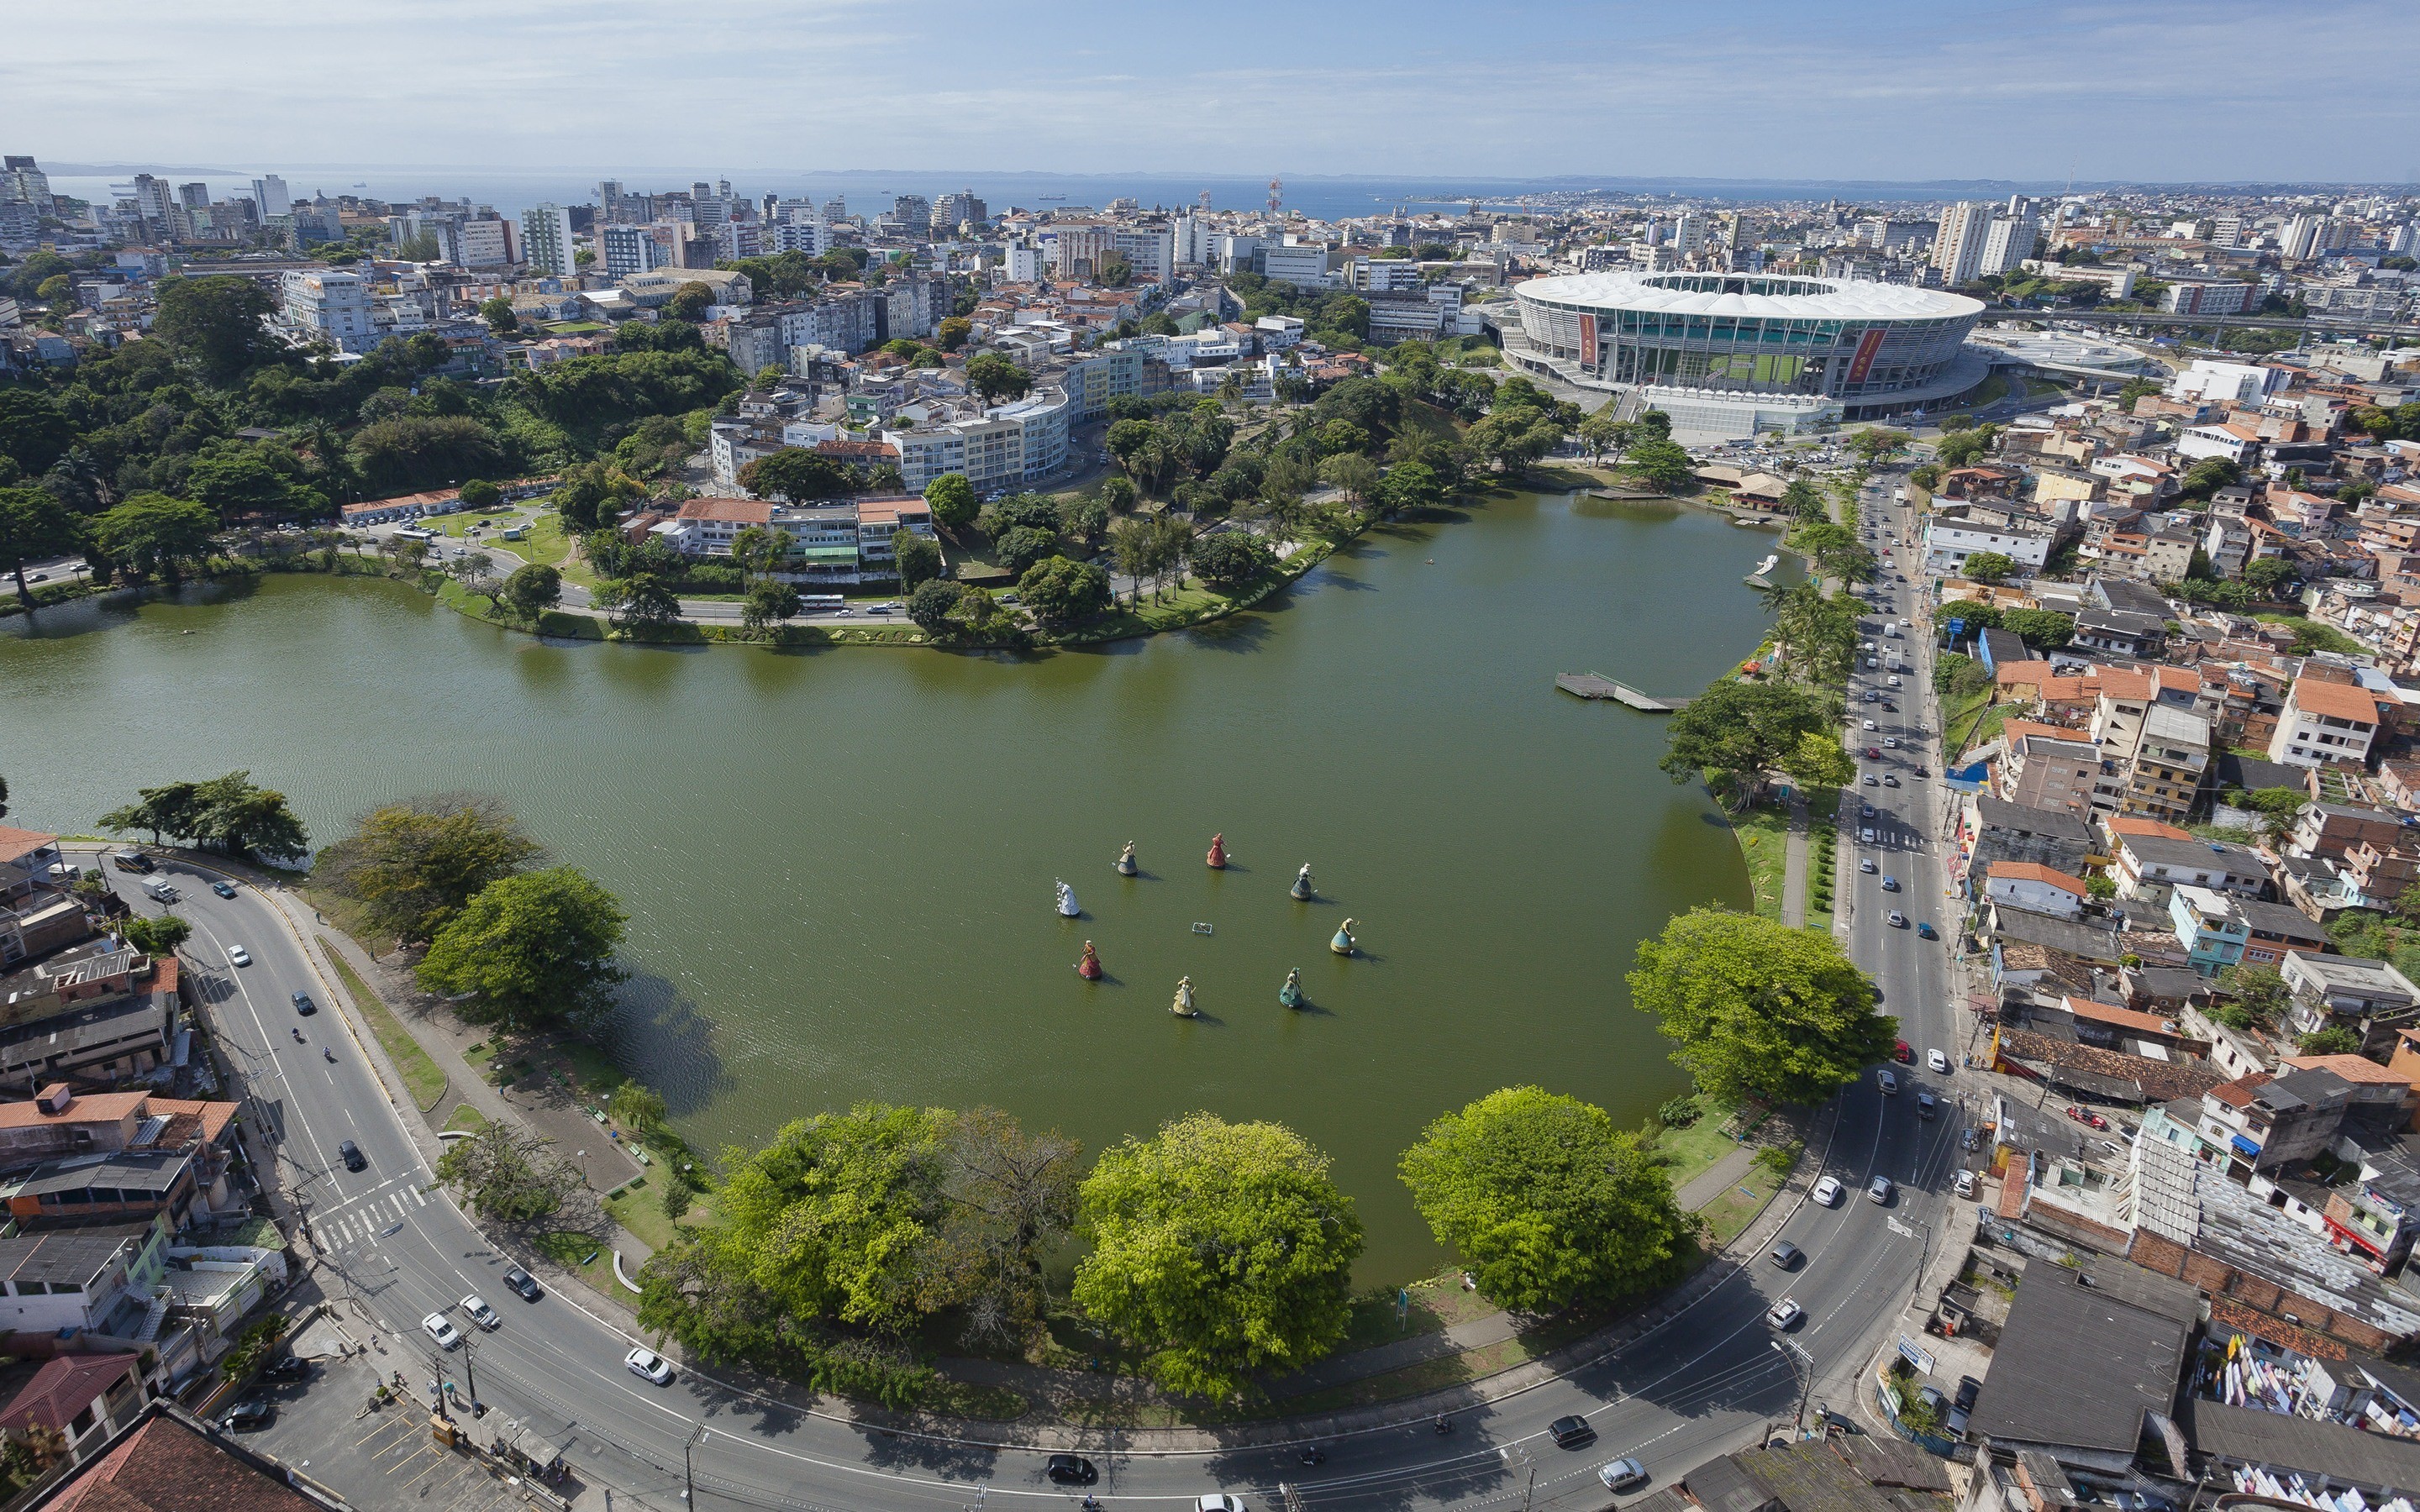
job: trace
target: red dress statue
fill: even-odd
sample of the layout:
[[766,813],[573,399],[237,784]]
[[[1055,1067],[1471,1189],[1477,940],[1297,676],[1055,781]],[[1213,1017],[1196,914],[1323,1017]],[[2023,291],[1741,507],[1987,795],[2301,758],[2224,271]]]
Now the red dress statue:
[[1223,848],[1223,833],[1214,835],[1206,859],[1207,866],[1214,870],[1223,870],[1226,865],[1226,855]]
[[1102,979],[1104,972],[1092,941],[1086,941],[1083,949],[1083,958],[1076,968],[1079,976],[1085,980],[1096,981]]

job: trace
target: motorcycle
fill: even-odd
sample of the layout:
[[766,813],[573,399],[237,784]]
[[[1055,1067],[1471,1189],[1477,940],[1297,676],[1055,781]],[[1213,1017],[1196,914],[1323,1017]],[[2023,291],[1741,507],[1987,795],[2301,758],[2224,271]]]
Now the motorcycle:
[[297,1027],[292,1027],[290,1031],[296,1043],[305,1042],[303,1033]]
[[1315,1444],[1304,1447],[1299,1458],[1301,1463],[1307,1467],[1314,1467],[1325,1462],[1326,1456],[1321,1447]]
[[1447,1417],[1440,1415],[1435,1419],[1435,1431],[1440,1435],[1446,1435],[1451,1433],[1451,1425]]
[[337,1059],[332,1048],[323,1047],[323,1057],[328,1063],[333,1063]]

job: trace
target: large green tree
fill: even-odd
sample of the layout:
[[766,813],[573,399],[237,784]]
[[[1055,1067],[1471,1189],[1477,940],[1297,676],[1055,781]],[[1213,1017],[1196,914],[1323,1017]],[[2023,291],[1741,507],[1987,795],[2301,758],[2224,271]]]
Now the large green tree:
[[939,475],[927,483],[923,496],[932,512],[936,527],[954,534],[975,520],[979,506],[977,494],[970,482],[963,473],[951,472]]
[[1068,625],[1098,613],[1109,607],[1110,595],[1109,576],[1096,564],[1054,555],[1033,563],[1018,580],[1019,596],[1042,622],[1051,625]]
[[0,563],[11,571],[21,603],[30,610],[34,602],[25,571],[26,562],[67,552],[78,547],[82,536],[81,521],[50,490],[35,487],[0,487]]
[[174,277],[162,280],[157,288],[157,309],[150,334],[194,363],[213,383],[229,383],[249,368],[276,357],[282,347],[265,327],[275,301],[257,281],[233,274],[200,277]]
[[531,563],[518,567],[504,580],[497,598],[513,614],[526,624],[534,624],[561,601],[562,580],[559,569],[551,565]]
[[737,475],[741,486],[756,495],[798,502],[845,496],[857,490],[861,483],[854,470],[842,462],[808,448],[785,447],[744,465]]
[[923,534],[903,530],[894,536],[893,546],[895,564],[902,594],[911,594],[923,584],[939,578],[944,563],[938,543]]
[[1352,1202],[1334,1185],[1326,1158],[1289,1129],[1270,1123],[1230,1124],[1205,1113],[1170,1122],[1149,1140],[1130,1139],[1104,1154],[1082,1186],[1078,1230],[1094,1246],[1077,1266],[1074,1297],[1094,1319],[1152,1352],[1149,1369],[1165,1387],[1188,1394],[1222,1397],[1246,1390],[1259,1372],[1299,1369],[1328,1352],[1344,1336],[1349,1310],[1349,1279],[1364,1240]]
[[1627,980],[1634,1007],[1657,1017],[1661,1030],[1680,1045],[1671,1058],[1690,1071],[1700,1089],[1724,1099],[1757,1097],[1775,1103],[1813,1104],[1845,1086],[1892,1053],[1898,1020],[1874,1012],[1873,984],[1829,936],[1747,914],[1703,906],[1673,918],[1659,936],[1641,942]]
[[1691,1227],[1664,1172],[1637,1134],[1619,1130],[1605,1110],[1566,1096],[1524,1087],[1501,1089],[1435,1121],[1403,1157],[1400,1173],[1438,1241],[1453,1249],[1473,1273],[1481,1292],[1500,1306],[1526,1310],[1612,1301],[1674,1278],[1687,1252]]
[[137,801],[102,815],[99,824],[112,832],[148,831],[156,841],[171,837],[239,856],[264,855],[283,859],[307,850],[307,833],[282,794],[251,784],[248,771],[237,771],[203,781],[179,781],[139,791]]
[[497,1023],[510,1029],[592,1025],[612,1006],[613,989],[627,975],[613,962],[628,917],[612,893],[573,867],[560,867],[503,877],[488,885],[439,931],[415,973],[423,988],[460,998],[456,1011],[472,1023]]
[[372,923],[401,941],[429,940],[487,887],[540,859],[544,851],[496,797],[473,794],[444,794],[408,799],[373,810],[356,820],[352,832],[318,854],[314,873],[322,885],[360,904]]
[[1694,466],[1686,451],[1669,440],[1657,439],[1638,441],[1629,447],[1623,456],[1624,471],[1638,484],[1670,493],[1684,487],[1694,474]]
[[97,548],[113,565],[139,578],[177,578],[187,567],[207,558],[219,523],[217,517],[201,504],[148,491],[134,494],[107,511],[94,522],[92,538]]
[[998,352],[980,352],[969,359],[966,367],[966,379],[970,387],[987,404],[1023,396],[1031,387],[1032,376],[1011,359]]
[[1658,766],[1677,783],[1701,779],[1708,771],[1723,774],[1742,797],[1751,797],[1761,786],[1766,772],[1798,754],[1807,734],[1829,735],[1833,721],[1825,702],[1807,688],[1776,680],[1719,679],[1671,717],[1667,729],[1668,751]]

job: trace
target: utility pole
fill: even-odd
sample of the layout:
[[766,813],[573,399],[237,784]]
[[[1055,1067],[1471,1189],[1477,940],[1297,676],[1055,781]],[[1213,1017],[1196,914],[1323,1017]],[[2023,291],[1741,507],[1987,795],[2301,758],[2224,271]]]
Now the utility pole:
[[1515,1444],[1498,1451],[1508,1465],[1517,1465],[1526,1468],[1527,1473],[1523,1496],[1522,1512],[1531,1512],[1537,1471],[1536,1461],[1525,1445]]
[[[1804,1419],[1813,1382],[1814,1365],[1811,1355],[1794,1341],[1784,1338],[1776,1338],[1770,1341],[1774,1349],[1782,1354],[1789,1363],[1793,1375],[1801,1376],[1803,1381],[1802,1393],[1793,1420],[1793,1439],[1804,1436]],[[1804,1372],[1799,1368],[1803,1361]]]
[[701,1422],[684,1441],[684,1489],[681,1498],[685,1505],[694,1505],[694,1491],[692,1456],[693,1448],[705,1439],[709,1430]]

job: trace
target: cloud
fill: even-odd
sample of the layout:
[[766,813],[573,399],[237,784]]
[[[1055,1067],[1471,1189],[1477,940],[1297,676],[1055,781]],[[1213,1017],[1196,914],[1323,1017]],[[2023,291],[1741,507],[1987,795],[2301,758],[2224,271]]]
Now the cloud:
[[[634,0],[425,0],[373,9],[267,0],[211,5],[125,0],[96,54],[89,11],[51,6],[19,17],[0,73],[10,148],[72,161],[478,162],[501,169],[605,162],[643,169],[741,162],[913,169],[1862,177],[2350,178],[2404,175],[2420,104],[2399,83],[2420,67],[2420,34],[2407,7],[2372,0],[2306,0],[2289,13],[2248,0],[2142,0],[2126,8],[1962,8],[1908,0],[1803,5],[1741,0],[1712,12],[1647,3],[1512,0],[1480,11],[1436,0],[1362,0],[1321,8],[1240,0],[1213,12],[1067,0],[1044,18],[988,0],[725,0],[709,7]],[[2346,98],[2347,39],[2359,39],[2359,75],[2378,82],[2354,120],[2315,103]]]

